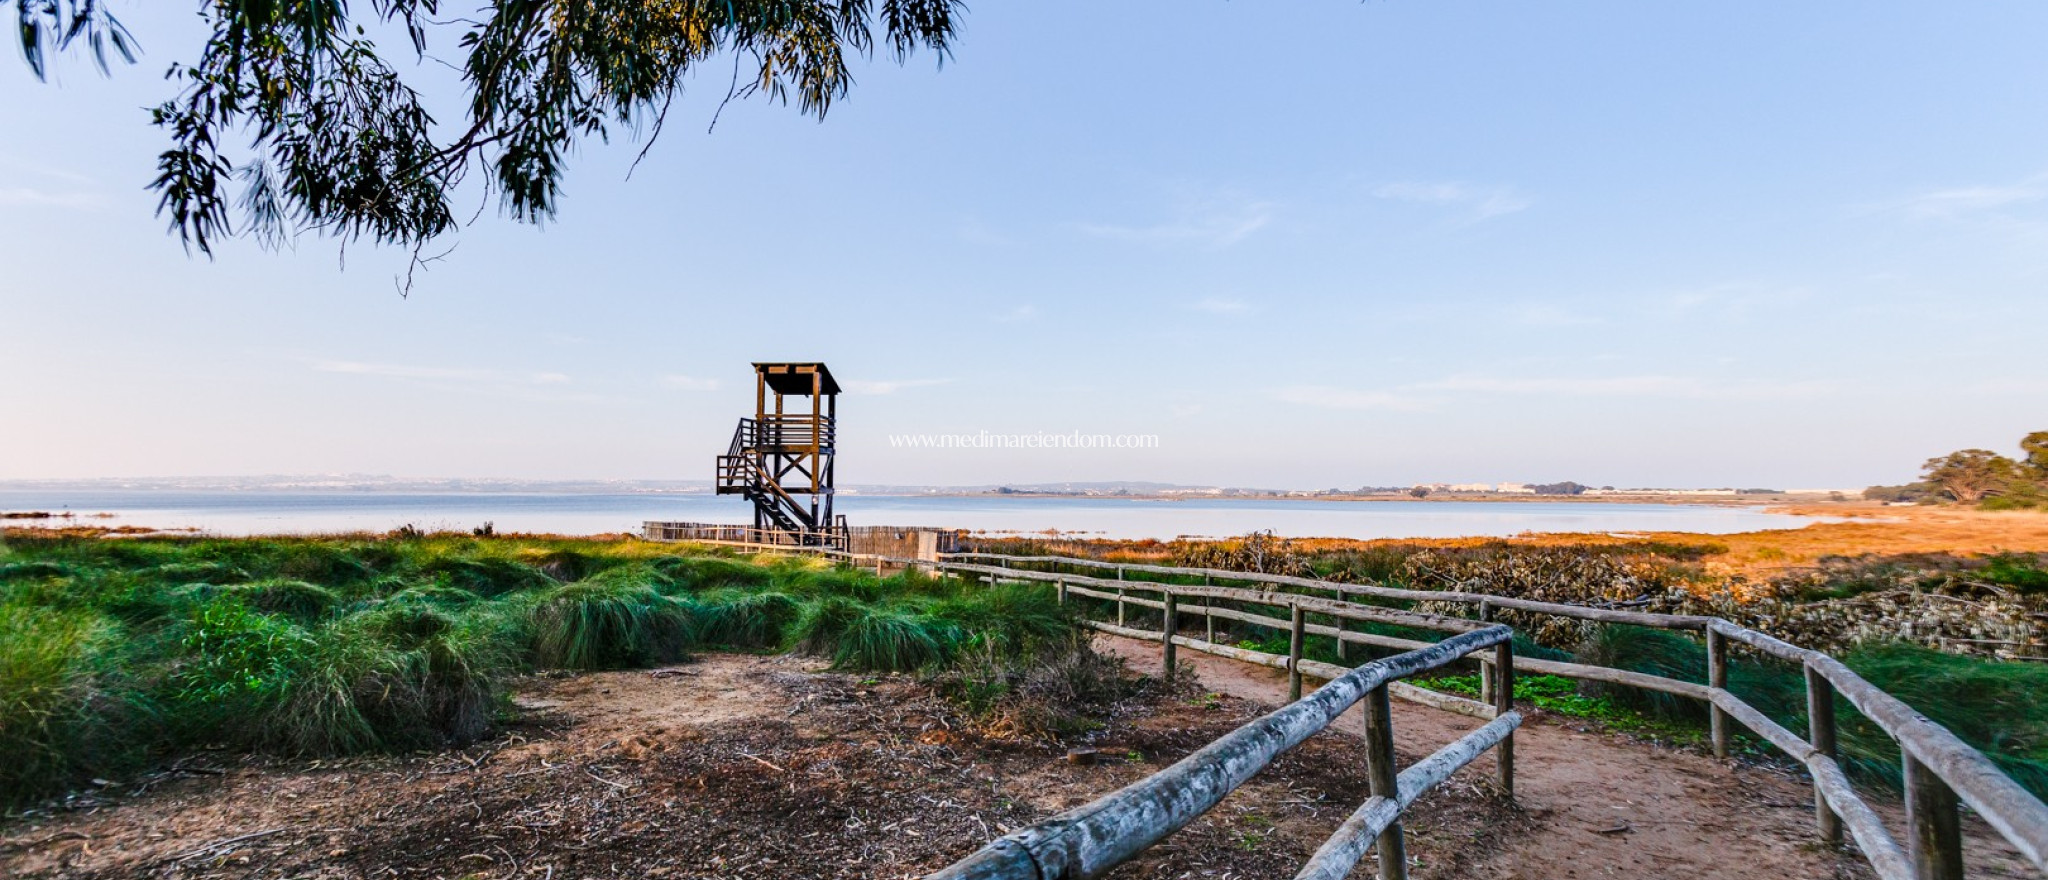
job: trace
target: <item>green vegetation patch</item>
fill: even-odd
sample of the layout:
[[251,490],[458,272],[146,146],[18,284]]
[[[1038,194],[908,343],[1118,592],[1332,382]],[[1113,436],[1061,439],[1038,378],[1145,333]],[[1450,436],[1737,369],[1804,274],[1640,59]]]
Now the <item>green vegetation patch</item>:
[[[314,755],[441,747],[483,737],[508,710],[507,682],[529,670],[634,668],[674,662],[702,646],[806,651],[854,672],[908,672],[982,681],[980,710],[1016,713],[1022,693],[1100,692],[1095,668],[1067,662],[1068,683],[1028,678],[1028,667],[1073,646],[1074,622],[1046,587],[987,588],[911,573],[884,578],[807,558],[734,556],[728,551],[639,542],[414,534],[387,538],[126,539],[34,538],[0,545],[0,755],[0,806],[20,805],[84,780],[212,746]],[[1037,730],[1064,723],[1054,701],[1036,697]]]

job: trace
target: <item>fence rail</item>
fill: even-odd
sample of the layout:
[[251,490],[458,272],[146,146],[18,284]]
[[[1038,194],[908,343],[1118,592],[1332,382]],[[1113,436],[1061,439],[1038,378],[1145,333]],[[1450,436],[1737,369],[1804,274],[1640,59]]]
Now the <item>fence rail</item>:
[[[1708,645],[1709,683],[1705,684],[1576,663],[1513,656],[1482,667],[1482,686],[1494,694],[1517,670],[1668,692],[1707,703],[1715,753],[1728,754],[1731,719],[1808,769],[1814,784],[1817,834],[1828,843],[1840,843],[1844,831],[1884,880],[1961,880],[1960,806],[1972,808],[2031,864],[2048,875],[2048,807],[2002,772],[1980,752],[1828,656],[1715,617],[1663,614],[1541,602],[1465,590],[1427,591],[1248,572],[1121,563],[1068,557],[1015,557],[981,553],[943,554],[939,569],[985,579],[1051,582],[1061,593],[1115,601],[1122,619],[1125,606],[1162,609],[1168,618],[1191,611],[1210,619],[1211,639],[1197,640],[1177,636],[1177,623],[1168,623],[1166,636],[1095,622],[1097,629],[1162,639],[1166,647],[1185,646],[1287,669],[1297,697],[1303,673],[1343,676],[1343,667],[1306,661],[1301,655],[1304,634],[1326,635],[1345,642],[1422,651],[1458,643],[1459,636],[1436,643],[1345,630],[1343,620],[1362,620],[1431,629],[1483,626],[1495,610],[1506,609],[1577,619],[1702,633]],[[1849,782],[1836,755],[1835,702],[1837,696],[1869,719],[1901,746],[1909,834],[1903,848]],[[1731,643],[1803,666],[1807,686],[1809,729],[1804,737],[1782,726],[1725,688]],[[1289,631],[1292,637],[1288,657],[1223,646],[1212,641],[1215,616]],[[1280,588],[1321,591],[1335,596],[1464,604],[1474,608],[1481,622],[1284,591]],[[1214,600],[1290,608],[1290,620],[1212,604]],[[1200,586],[1132,579],[1133,574],[1205,579]],[[1352,817],[1366,825],[1395,806],[1382,805]],[[1304,610],[1336,618],[1337,626],[1306,623]],[[1475,715],[1490,707],[1445,702],[1445,707]],[[1113,578],[1067,573],[1063,567],[1114,573]],[[1416,690],[1387,689],[1390,695],[1417,699]],[[1178,604],[1183,597],[1210,600],[1196,607]],[[1256,589],[1217,585],[1217,581],[1259,585]],[[1133,591],[1159,594],[1158,600],[1129,594]],[[997,565],[976,565],[969,559],[991,560]],[[1018,566],[1051,566],[1051,572]]]
[[[997,839],[960,861],[929,876],[928,880],[1076,880],[1101,876],[1202,815],[1280,755],[1330,725],[1355,703],[1366,702],[1369,777],[1372,796],[1330,839],[1297,877],[1344,877],[1375,842],[1380,847],[1380,877],[1391,880],[1406,876],[1397,817],[1405,805],[1490,748],[1505,754],[1522,716],[1509,710],[1404,773],[1396,775],[1387,687],[1401,678],[1441,667],[1471,652],[1491,648],[1507,651],[1513,633],[1506,627],[1497,625],[1449,637],[1438,644],[1350,669],[1310,695],[1238,728],[1167,768],[1093,802]],[[1503,774],[1511,774],[1512,764],[1503,764]]]
[[[1814,787],[1817,834],[1827,843],[1839,844],[1845,831],[1882,880],[1962,880],[1961,806],[1971,807],[2031,865],[2048,877],[2048,808],[1977,750],[1832,658],[1714,616],[1670,615],[1535,601],[1466,590],[1427,591],[1250,572],[1123,563],[1068,557],[944,552],[937,563],[812,547],[756,545],[769,550],[820,552],[853,564],[924,566],[982,580],[1051,582],[1064,600],[1069,594],[1117,602],[1119,622],[1088,621],[1096,630],[1161,641],[1169,676],[1178,646],[1289,670],[1294,701],[1156,774],[1105,798],[1002,838],[928,879],[1061,880],[1096,877],[1195,818],[1280,753],[1325,726],[1367,694],[1368,754],[1379,748],[1375,726],[1386,730],[1385,754],[1373,768],[1373,798],[1360,807],[1296,877],[1343,877],[1365,852],[1368,838],[1398,847],[1398,814],[1424,790],[1491,747],[1500,757],[1500,782],[1512,793],[1513,739],[1493,723],[1520,724],[1511,702],[1513,677],[1523,671],[1648,689],[1698,699],[1709,705],[1714,752],[1729,753],[1728,719],[1739,723],[1810,771]],[[1709,682],[1705,685],[1624,670],[1512,655],[1509,628],[1489,622],[1495,609],[1701,633],[1708,644]],[[1837,757],[1834,703],[1837,696],[1885,731],[1901,747],[1909,835],[1903,848],[1849,781]],[[1807,689],[1809,732],[1802,738],[1726,689],[1729,642],[1803,666]],[[1396,777],[1392,773],[1391,720],[1375,725],[1375,706],[1394,695],[1493,721]],[[1468,656],[1480,659],[1483,702],[1428,692],[1398,680]],[[1219,644],[1212,639],[1215,616],[1290,630],[1290,654],[1284,656]],[[1404,649],[1405,653],[1350,669],[1303,658],[1304,636],[1313,633],[1352,643]],[[1384,599],[1464,604],[1474,607],[1478,621],[1280,591],[1281,587]],[[1458,633],[1437,643],[1345,630],[1343,620],[1361,620]],[[1125,607],[1134,605],[1163,611],[1161,633],[1125,626]],[[1211,639],[1179,636],[1182,612],[1208,618]],[[1290,620],[1214,605],[1215,600],[1288,608]],[[1381,880],[1404,878],[1405,864],[1382,849]],[[1130,573],[1204,578],[1202,586],[1133,579]],[[1329,679],[1329,683],[1302,698],[1303,675]],[[1061,572],[1062,566],[1114,572],[1114,579]],[[1338,626],[1307,623],[1307,611],[1338,619]],[[1216,580],[1263,585],[1257,589],[1215,585]],[[1132,591],[1158,593],[1158,600],[1129,595]],[[967,564],[966,559],[993,560],[999,565]],[[1050,564],[1052,572],[1017,567]],[[1184,607],[1182,597],[1208,600]],[[1215,781],[1237,780],[1219,791]]]

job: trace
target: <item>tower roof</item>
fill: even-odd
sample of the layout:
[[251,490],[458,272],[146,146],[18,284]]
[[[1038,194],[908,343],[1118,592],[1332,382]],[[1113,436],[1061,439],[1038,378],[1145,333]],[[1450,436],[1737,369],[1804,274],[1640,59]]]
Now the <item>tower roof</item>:
[[819,376],[818,386],[822,395],[831,396],[840,393],[841,388],[823,362],[759,362],[752,364],[757,372],[777,394],[809,396],[813,388],[812,373]]

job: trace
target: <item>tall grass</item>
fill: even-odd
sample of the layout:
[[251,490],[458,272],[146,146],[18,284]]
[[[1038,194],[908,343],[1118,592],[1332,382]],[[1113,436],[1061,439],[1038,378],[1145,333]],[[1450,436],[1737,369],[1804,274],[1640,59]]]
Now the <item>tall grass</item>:
[[696,606],[687,600],[664,596],[649,583],[627,576],[565,584],[534,597],[529,614],[534,660],[542,666],[587,670],[631,667],[681,659],[697,637]]
[[0,806],[22,803],[94,775],[114,775],[142,760],[215,745],[302,755],[436,747],[482,737],[506,711],[509,679],[529,670],[630,668],[676,661],[698,645],[809,652],[851,671],[937,671],[968,661],[1016,667],[1072,634],[1072,623],[1043,587],[988,590],[910,573],[884,578],[801,558],[756,558],[633,542],[415,534],[391,539],[26,539],[0,545],[0,756]]
[[[1954,655],[1904,643],[1873,643],[1857,647],[1839,658],[1853,671],[1974,746],[2035,795],[2048,797],[2048,665],[1997,661]],[[1578,654],[1582,661],[1704,684],[1707,666],[1703,643],[1675,632],[1611,625],[1597,629]],[[1804,674],[1798,666],[1738,652],[1729,663],[1729,690],[1788,728],[1802,732],[1807,726]],[[1896,742],[1838,698],[1839,745],[1844,766],[1860,779],[1890,787],[1898,786],[1901,765]],[[1698,701],[1618,686],[1583,683],[1580,691],[1607,697],[1657,717],[1703,724],[1707,711]]]
[[136,755],[136,749],[123,736],[146,722],[135,694],[126,693],[110,658],[118,628],[108,619],[87,613],[0,603],[0,756],[0,807],[19,800],[28,793],[52,790],[91,773],[121,771]]

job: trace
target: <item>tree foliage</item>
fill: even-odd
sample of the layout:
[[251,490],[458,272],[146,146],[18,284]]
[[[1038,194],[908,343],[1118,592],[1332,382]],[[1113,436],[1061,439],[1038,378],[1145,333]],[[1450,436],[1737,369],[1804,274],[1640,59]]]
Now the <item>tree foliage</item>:
[[[152,121],[171,138],[158,160],[159,211],[186,246],[208,254],[221,237],[245,233],[271,245],[307,229],[343,239],[416,246],[457,226],[451,195],[469,172],[481,169],[504,214],[535,223],[558,210],[566,153],[581,137],[609,138],[615,130],[658,132],[667,109],[690,72],[723,54],[734,58],[728,97],[760,96],[820,119],[853,85],[847,58],[881,49],[902,62],[921,47],[947,58],[963,11],[960,0],[488,0],[464,17],[441,17],[441,0],[203,0],[198,13],[212,33],[197,59],[170,67],[179,94],[152,110]],[[44,77],[51,54],[82,44],[104,68],[109,51],[133,61],[135,41],[99,0],[16,0],[22,46],[33,74]],[[462,105],[436,114],[416,87],[419,67],[452,45],[461,52]],[[405,73],[370,36],[371,32],[403,34]]]
[[1989,496],[2001,493],[2011,486],[2018,474],[2017,466],[2011,459],[1985,449],[1965,449],[1928,460],[1923,466],[1924,480],[1938,487],[1957,502],[1976,503]]

